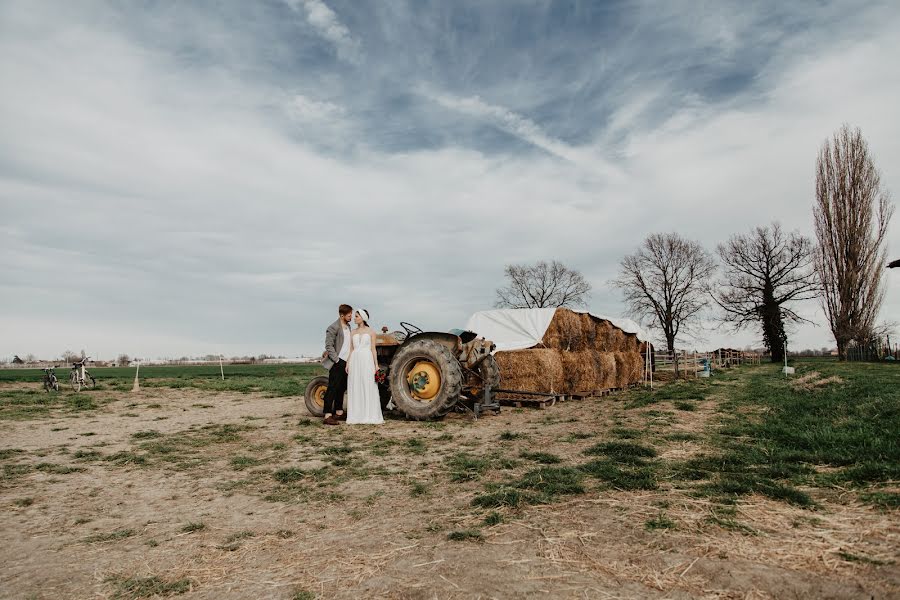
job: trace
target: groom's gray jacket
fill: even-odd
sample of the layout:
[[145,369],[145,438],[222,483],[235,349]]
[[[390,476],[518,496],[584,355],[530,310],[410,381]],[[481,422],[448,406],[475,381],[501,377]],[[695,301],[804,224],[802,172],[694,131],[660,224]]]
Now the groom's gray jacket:
[[325,369],[329,369],[339,361],[339,354],[344,342],[343,320],[339,319],[329,326],[326,331],[325,340],[325,357],[323,358],[322,365]]

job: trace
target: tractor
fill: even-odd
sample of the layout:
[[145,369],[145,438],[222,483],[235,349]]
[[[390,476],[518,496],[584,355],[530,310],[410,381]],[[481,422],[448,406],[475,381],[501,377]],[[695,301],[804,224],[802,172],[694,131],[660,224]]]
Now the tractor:
[[[491,400],[491,389],[500,385],[500,372],[492,352],[496,349],[494,343],[479,337],[475,332],[455,329],[448,332],[425,332],[410,323],[401,322],[402,331],[378,334],[376,341],[376,354],[379,362],[376,377],[383,411],[393,404],[394,408],[413,420],[439,419],[455,408],[462,410],[472,409],[477,417],[479,411],[488,408],[499,410],[499,405]],[[312,415],[322,417],[328,376],[318,376],[310,381],[305,392],[305,405]]]

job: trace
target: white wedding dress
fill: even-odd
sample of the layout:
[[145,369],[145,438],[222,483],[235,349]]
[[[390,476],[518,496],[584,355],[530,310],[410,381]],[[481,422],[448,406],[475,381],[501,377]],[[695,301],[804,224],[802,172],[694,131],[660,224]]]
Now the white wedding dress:
[[383,419],[378,388],[374,378],[376,370],[372,352],[370,334],[355,334],[352,336],[353,350],[349,364],[347,411],[347,424],[383,424]]

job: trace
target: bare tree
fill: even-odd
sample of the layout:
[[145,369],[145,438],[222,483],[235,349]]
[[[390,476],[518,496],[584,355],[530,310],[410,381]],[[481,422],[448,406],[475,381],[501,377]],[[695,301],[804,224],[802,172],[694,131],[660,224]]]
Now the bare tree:
[[689,333],[708,301],[706,295],[707,283],[715,268],[715,264],[711,256],[699,243],[683,238],[676,233],[663,234],[652,234],[646,238],[636,253],[624,257],[620,264],[620,276],[612,283],[622,290],[631,314],[651,327],[660,330],[665,338],[668,351],[673,351],[680,334]]
[[848,344],[853,340],[861,341],[871,338],[884,295],[882,276],[886,260],[885,237],[893,209],[888,191],[881,187],[880,172],[876,168],[860,130],[844,125],[830,140],[826,140],[819,152],[816,171],[816,199],[814,207],[815,228],[819,245],[816,257],[816,267],[824,289],[822,304],[837,344],[840,359],[845,359]]
[[541,261],[533,265],[507,265],[505,269],[506,286],[497,290],[497,299],[495,306],[499,308],[538,308],[586,306],[591,290],[591,286],[580,272],[569,268],[557,261],[547,262]]
[[724,312],[723,320],[738,330],[748,327],[761,328],[764,345],[769,350],[773,363],[784,360],[784,348],[787,338],[785,323],[798,323],[804,321],[789,305],[794,302],[814,298],[820,287],[813,267],[814,259],[813,247],[810,240],[796,232],[785,234],[777,222],[768,227],[756,227],[749,234],[732,236],[726,243],[717,245],[717,251],[724,268],[724,273],[712,290],[712,296]]
[[129,366],[131,362],[131,358],[127,354],[123,353],[117,357],[116,364],[121,367],[125,367]]

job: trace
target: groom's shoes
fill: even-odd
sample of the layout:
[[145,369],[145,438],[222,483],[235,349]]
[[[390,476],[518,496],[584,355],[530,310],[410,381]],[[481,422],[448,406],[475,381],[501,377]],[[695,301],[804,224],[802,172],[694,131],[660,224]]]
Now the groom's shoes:
[[323,420],[323,424],[326,425],[339,425],[339,421],[334,418],[336,417],[332,416],[328,416]]
[[347,413],[346,411],[341,414],[336,414],[335,413],[334,418],[339,421],[346,421],[347,419]]

